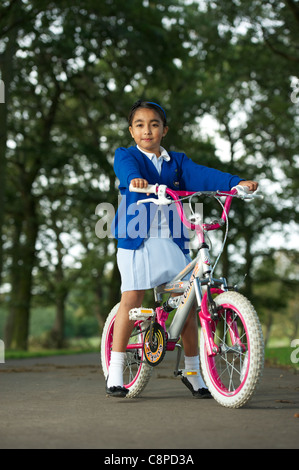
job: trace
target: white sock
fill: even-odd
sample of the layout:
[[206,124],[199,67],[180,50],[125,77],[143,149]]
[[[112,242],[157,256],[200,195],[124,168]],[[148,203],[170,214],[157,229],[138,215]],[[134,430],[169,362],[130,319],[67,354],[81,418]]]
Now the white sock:
[[185,356],[185,369],[188,370],[198,370],[198,375],[196,376],[188,376],[187,378],[193,387],[195,391],[202,388],[207,388],[201,375],[200,370],[199,371],[200,367],[199,354],[198,356],[194,356],[190,357]]
[[108,375],[107,387],[110,388],[114,386],[119,386],[123,387],[123,367],[125,362],[126,354],[127,353],[111,351],[111,356],[110,364],[109,368]]

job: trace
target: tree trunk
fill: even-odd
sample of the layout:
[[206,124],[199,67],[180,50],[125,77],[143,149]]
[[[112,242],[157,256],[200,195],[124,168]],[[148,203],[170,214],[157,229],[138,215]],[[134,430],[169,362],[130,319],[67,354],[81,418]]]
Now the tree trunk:
[[57,262],[55,274],[55,291],[56,313],[55,321],[52,329],[50,333],[51,342],[55,348],[60,349],[65,346],[65,304],[68,294],[68,289],[64,275],[63,262],[63,245],[60,239],[60,230],[56,222],[56,216],[55,212],[52,212],[53,228],[55,232],[56,238],[56,245],[58,261]]
[[21,271],[19,264],[20,251],[20,240],[22,229],[22,221],[20,217],[19,218],[15,217],[14,222],[14,230],[12,242],[12,264],[10,274],[11,289],[10,298],[9,309],[9,313],[6,320],[5,328],[4,337],[6,348],[11,348],[16,312],[16,305],[14,301],[17,297],[18,294]]
[[35,248],[38,231],[38,226],[36,210],[36,202],[34,198],[30,193],[23,194],[24,208],[24,221],[17,220],[19,225],[15,240],[13,263],[11,271],[11,275],[12,289],[10,303],[10,313],[6,324],[7,340],[7,347],[19,350],[28,350],[29,323],[32,289],[32,273],[36,258],[36,253]]
[[267,315],[267,321],[265,324],[266,329],[264,337],[264,343],[265,347],[267,346],[271,333],[272,326],[273,322],[273,314],[270,310],[269,313]]
[[51,347],[59,349],[63,348],[65,345],[65,304],[67,296],[67,293],[61,293],[60,295],[56,295],[56,315],[54,324],[52,329],[49,335],[51,343]]
[[9,38],[5,51],[0,58],[1,73],[0,78],[3,82],[5,91],[4,92],[4,103],[0,103],[0,286],[2,282],[3,262],[3,242],[2,238],[4,221],[5,207],[6,169],[7,132],[7,121],[9,102],[9,90],[13,75],[13,64],[16,48],[16,41],[17,31],[14,27],[10,32],[8,36]]
[[[108,301],[107,312],[105,312],[106,317],[110,311],[114,306],[116,304],[120,301],[121,294],[120,291],[121,280],[119,271],[116,259],[116,256],[115,256],[113,268],[110,282],[109,287]],[[104,319],[105,321],[105,316]]]
[[245,284],[244,295],[249,299],[251,299],[253,295],[252,282],[252,277],[251,273],[252,271],[253,257],[251,252],[251,248],[253,237],[253,235],[249,227],[247,227],[245,233],[244,231],[244,236],[246,244],[245,253],[245,258],[246,262],[245,267],[245,271],[247,275],[245,279]]

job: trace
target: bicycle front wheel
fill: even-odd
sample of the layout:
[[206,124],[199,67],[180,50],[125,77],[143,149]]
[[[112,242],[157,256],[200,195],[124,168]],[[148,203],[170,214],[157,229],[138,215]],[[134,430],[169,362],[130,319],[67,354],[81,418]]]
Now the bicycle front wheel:
[[[124,385],[130,392],[126,395],[129,399],[138,396],[145,387],[151,376],[152,372],[152,368],[145,362],[143,348],[144,336],[147,326],[146,322],[136,321],[126,351],[126,361],[124,367]],[[113,339],[113,334],[115,318],[120,304],[116,304],[109,314],[106,320],[103,330],[101,342],[101,357],[102,369],[106,380],[107,380],[109,369]]]
[[219,319],[212,323],[213,338],[220,351],[216,356],[208,356],[203,329],[201,333],[200,350],[201,366],[204,379],[209,390],[217,402],[226,407],[233,408],[239,408],[245,405],[252,397],[256,389],[262,375],[264,360],[264,345],[261,327],[258,317],[251,303],[242,295],[236,292],[224,292],[214,299],[218,311]]

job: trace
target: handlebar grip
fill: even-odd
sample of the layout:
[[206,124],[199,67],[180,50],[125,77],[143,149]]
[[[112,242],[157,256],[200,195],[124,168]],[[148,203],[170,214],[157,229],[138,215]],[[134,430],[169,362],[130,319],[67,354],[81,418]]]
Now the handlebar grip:
[[149,184],[146,188],[137,188],[130,184],[129,189],[130,192],[147,193],[151,193],[156,194],[157,192],[157,188],[158,184],[153,185]]

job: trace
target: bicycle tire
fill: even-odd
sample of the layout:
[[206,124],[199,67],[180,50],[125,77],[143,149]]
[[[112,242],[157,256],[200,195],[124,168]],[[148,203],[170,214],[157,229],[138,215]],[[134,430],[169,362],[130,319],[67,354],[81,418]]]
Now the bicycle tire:
[[[246,297],[234,291],[220,293],[214,300],[219,314],[219,320],[212,323],[212,327],[215,344],[220,348],[220,352],[215,356],[208,356],[204,336],[204,330],[201,331],[200,350],[201,367],[203,376],[207,386],[214,399],[224,407],[233,408],[240,408],[246,405],[255,393],[262,376],[264,361],[264,344],[261,326],[255,309]],[[235,326],[237,326],[243,350],[236,351],[238,347],[231,342],[229,331],[229,324],[232,318]]]
[[[129,398],[133,398],[139,395],[143,390],[147,384],[152,374],[152,368],[144,361],[144,357],[143,347],[131,350],[127,348],[127,356],[124,368],[124,385],[129,391],[126,397]],[[101,363],[103,371],[106,381],[108,377],[112,345],[114,324],[115,319],[119,306],[118,302],[113,308],[108,315],[104,326],[101,341]],[[140,322],[136,321],[129,344],[133,345],[135,341],[142,345],[145,332],[147,326],[146,322]],[[135,338],[138,338],[138,342]]]

